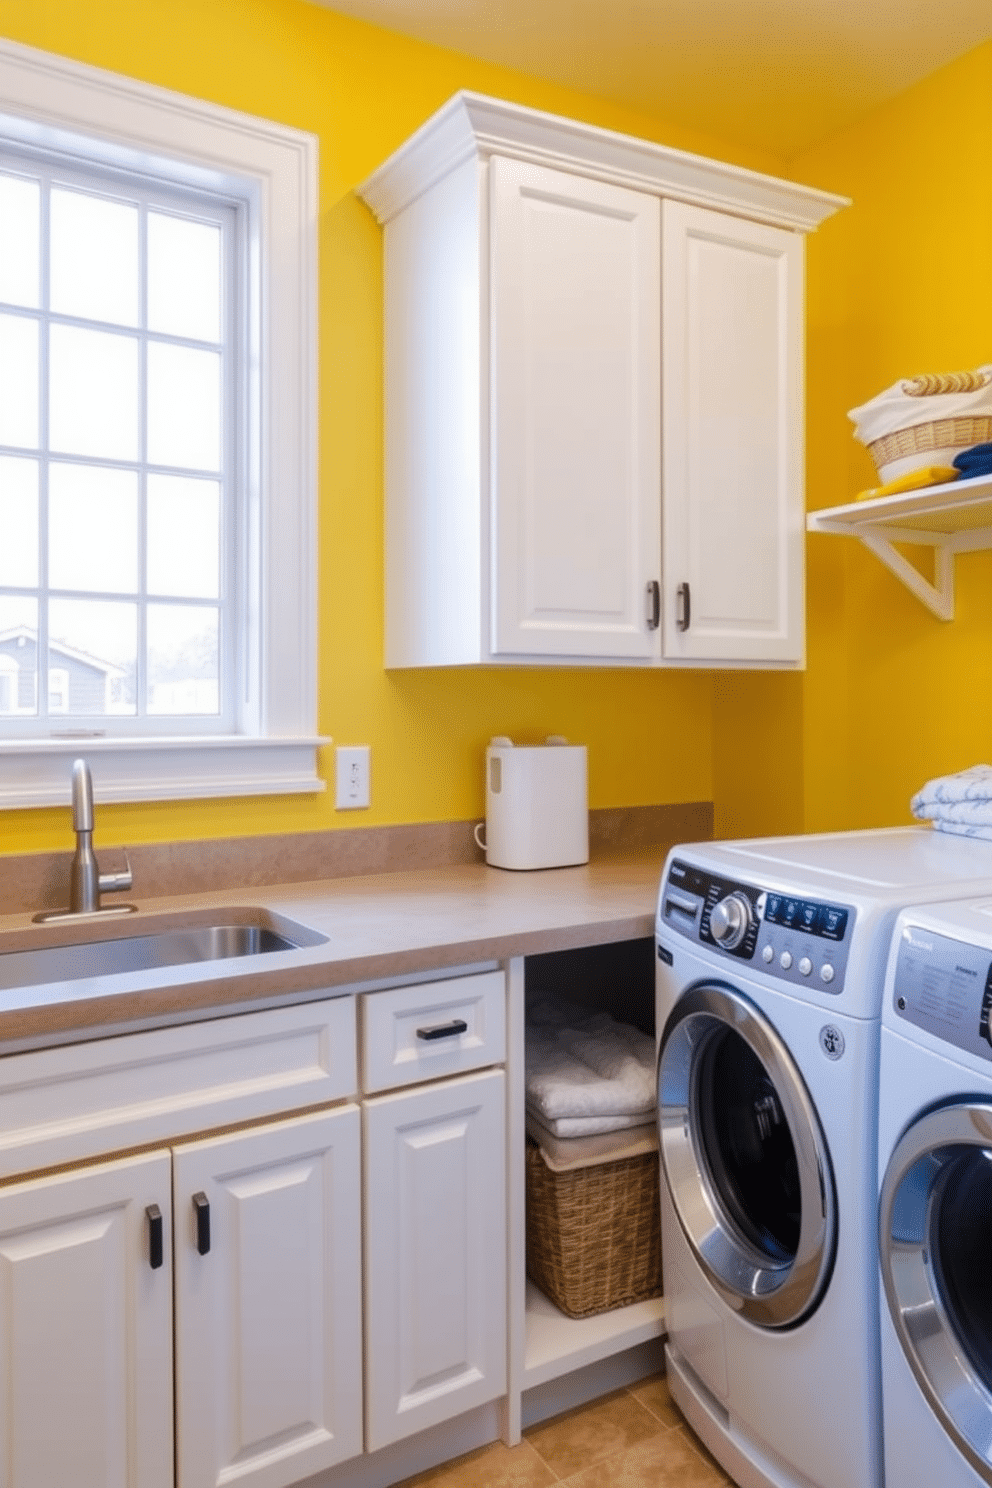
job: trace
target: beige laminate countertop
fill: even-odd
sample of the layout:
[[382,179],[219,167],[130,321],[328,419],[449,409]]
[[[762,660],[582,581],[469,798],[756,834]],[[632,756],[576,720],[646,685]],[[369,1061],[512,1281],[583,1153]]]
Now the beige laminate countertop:
[[237,920],[237,910],[256,909],[275,930],[284,918],[304,927],[320,944],[248,957],[0,990],[0,1052],[207,1017],[279,1001],[341,993],[359,985],[527,955],[649,936],[653,933],[655,901],[668,844],[658,844],[632,853],[601,858],[581,867],[518,873],[472,864],[144,901],[136,899],[138,914],[38,927],[27,914],[0,916],[0,954],[41,945],[72,945],[88,940],[135,936],[195,919],[209,924]]

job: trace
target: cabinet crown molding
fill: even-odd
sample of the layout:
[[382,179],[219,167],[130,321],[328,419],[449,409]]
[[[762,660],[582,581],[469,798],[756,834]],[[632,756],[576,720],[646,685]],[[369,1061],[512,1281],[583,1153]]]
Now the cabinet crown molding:
[[457,93],[356,190],[383,225],[424,192],[472,157],[484,161],[495,154],[564,170],[809,233],[848,202],[848,198],[567,118],[463,90]]

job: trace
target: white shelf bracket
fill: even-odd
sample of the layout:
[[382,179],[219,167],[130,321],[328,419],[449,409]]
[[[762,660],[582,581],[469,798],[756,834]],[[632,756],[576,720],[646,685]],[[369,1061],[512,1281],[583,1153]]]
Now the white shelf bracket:
[[895,548],[891,540],[877,531],[863,531],[855,533],[864,545],[938,618],[950,622],[954,617],[954,550],[945,545],[933,543],[935,581],[931,583]]

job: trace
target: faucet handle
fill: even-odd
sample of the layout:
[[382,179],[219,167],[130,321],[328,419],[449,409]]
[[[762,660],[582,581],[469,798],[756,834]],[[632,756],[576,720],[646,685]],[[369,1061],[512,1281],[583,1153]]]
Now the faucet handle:
[[132,872],[126,849],[122,849],[125,860],[125,870],[107,873],[100,873],[98,877],[98,887],[100,893],[113,892],[125,892],[131,889],[133,885],[133,879]]

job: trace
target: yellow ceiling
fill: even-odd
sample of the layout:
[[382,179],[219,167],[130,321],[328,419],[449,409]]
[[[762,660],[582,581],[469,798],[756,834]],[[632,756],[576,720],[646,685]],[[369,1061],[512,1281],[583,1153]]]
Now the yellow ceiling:
[[774,151],[787,159],[832,133],[992,35],[992,0],[724,0],[313,0],[319,4],[382,27],[513,68],[640,110]]

